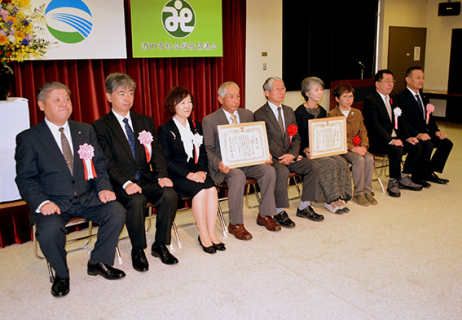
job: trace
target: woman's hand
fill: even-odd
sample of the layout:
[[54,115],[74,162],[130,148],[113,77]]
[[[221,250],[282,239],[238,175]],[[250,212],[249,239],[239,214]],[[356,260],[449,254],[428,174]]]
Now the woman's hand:
[[204,172],[194,172],[196,173],[190,172],[187,176],[186,178],[197,183],[204,183],[205,179],[206,176]]

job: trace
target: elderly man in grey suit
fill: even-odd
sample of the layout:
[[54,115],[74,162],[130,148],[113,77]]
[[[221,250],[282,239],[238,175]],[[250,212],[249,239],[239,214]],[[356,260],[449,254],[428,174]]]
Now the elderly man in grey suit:
[[287,128],[292,125],[296,126],[296,121],[293,109],[287,106],[282,104],[285,97],[286,88],[282,79],[275,77],[270,77],[265,82],[263,86],[264,92],[268,101],[254,113],[254,121],[265,121],[268,135],[270,152],[273,157],[273,166],[276,170],[276,180],[275,197],[277,209],[277,214],[274,219],[277,221],[287,219],[287,212],[284,210],[290,206],[288,196],[287,183],[290,172],[295,172],[303,176],[303,191],[301,197],[301,201],[296,214],[299,217],[305,218],[315,221],[322,221],[324,217],[316,213],[311,205],[311,200],[314,200],[319,183],[320,167],[319,163],[310,159],[299,156],[300,140],[299,134],[289,135]]
[[240,90],[237,84],[233,82],[225,82],[218,88],[218,100],[223,106],[213,113],[207,116],[203,119],[204,141],[208,160],[208,164],[212,179],[217,183],[227,182],[229,188],[228,192],[229,208],[229,230],[237,239],[244,240],[250,240],[253,236],[244,228],[243,213],[243,197],[246,180],[247,177],[257,179],[261,189],[261,196],[260,211],[257,218],[257,224],[264,226],[271,231],[278,231],[282,228],[273,220],[272,216],[276,214],[276,209],[274,195],[274,191],[276,179],[276,175],[270,161],[266,164],[263,164],[231,169],[223,164],[221,153],[217,125],[244,123],[253,121],[253,113],[249,110],[239,108],[240,104]]

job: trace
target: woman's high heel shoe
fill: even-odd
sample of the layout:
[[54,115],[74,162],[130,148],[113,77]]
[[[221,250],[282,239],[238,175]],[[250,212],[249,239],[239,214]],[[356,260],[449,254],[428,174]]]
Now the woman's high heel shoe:
[[198,236],[198,241],[200,245],[203,249],[203,251],[207,253],[212,254],[216,253],[216,250],[212,242],[212,246],[206,247],[201,243],[200,236]]
[[216,244],[212,242],[213,247],[217,250],[220,251],[225,251],[226,249],[225,244],[221,242],[217,244]]

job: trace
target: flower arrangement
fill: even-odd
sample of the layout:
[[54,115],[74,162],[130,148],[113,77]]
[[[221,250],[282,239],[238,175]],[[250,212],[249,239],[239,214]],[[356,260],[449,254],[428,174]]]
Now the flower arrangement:
[[357,147],[359,147],[361,143],[361,137],[359,135],[355,135],[357,136],[353,137],[352,141],[354,146]]
[[30,7],[30,0],[0,0],[0,61],[5,68],[7,62],[14,61],[20,61],[31,58],[39,58],[44,56],[49,48],[50,42],[38,37],[38,33],[40,30],[40,25],[44,25],[45,17],[44,13],[45,9],[45,4],[32,10]]
[[292,124],[288,126],[287,131],[288,136],[289,134],[290,142],[290,146],[291,148],[292,137],[296,135],[298,131],[298,127],[294,124]]

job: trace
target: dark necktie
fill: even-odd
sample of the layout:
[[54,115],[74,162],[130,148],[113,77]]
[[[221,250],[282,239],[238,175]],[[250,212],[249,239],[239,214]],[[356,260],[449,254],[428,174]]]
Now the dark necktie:
[[[123,121],[125,123],[125,127],[128,139],[129,144],[133,157],[136,163],[136,154],[135,141],[135,137],[134,133],[129,124],[127,118],[124,118]],[[137,171],[135,179],[138,180],[141,176],[140,172],[137,169]]]
[[283,136],[284,134],[284,127],[282,115],[282,110],[281,112],[282,107],[278,107],[278,122],[281,129]]
[[419,106],[422,110],[423,114],[423,118],[425,121],[426,117],[426,110],[424,108],[419,95],[417,93],[415,96],[417,100],[417,102]]
[[74,161],[71,149],[69,143],[65,134],[64,133],[64,128],[62,127],[58,129],[61,133],[61,140],[63,156],[70,171],[71,175],[73,175],[74,163]]

